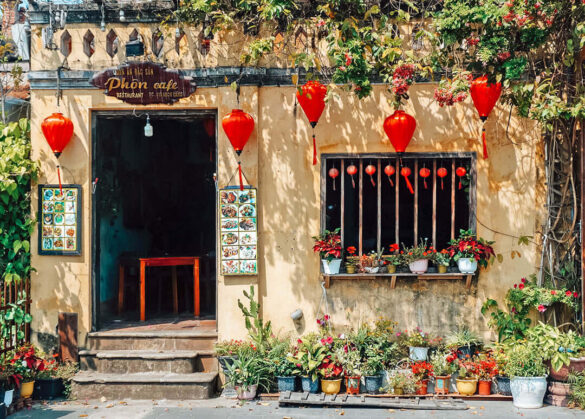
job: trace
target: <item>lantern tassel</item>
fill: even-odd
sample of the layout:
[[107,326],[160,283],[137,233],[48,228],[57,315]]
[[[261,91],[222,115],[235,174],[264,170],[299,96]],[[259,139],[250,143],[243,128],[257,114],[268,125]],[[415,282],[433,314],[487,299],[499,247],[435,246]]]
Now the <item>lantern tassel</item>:
[[62,184],[60,172],[60,165],[57,165],[57,170],[58,178],[60,193],[61,197],[63,195],[62,186]]
[[482,127],[482,134],[483,152],[483,158],[486,159],[488,158],[487,144],[486,140],[486,136],[485,123],[484,124]]
[[423,182],[424,184],[424,188],[427,189],[426,177]]
[[391,187],[395,187],[394,186],[393,182],[390,176],[388,176],[389,184],[390,182]]
[[374,188],[376,185],[376,184],[372,176],[373,175],[370,175],[371,183],[373,186]]
[[462,188],[462,184],[460,179],[459,182],[458,189],[461,190]]
[[353,175],[351,175],[353,189],[355,189],[355,181]]
[[408,177],[406,176],[404,176],[405,180],[407,184],[408,190],[409,188],[410,193],[414,195],[414,191],[411,183]]
[[444,188],[443,183],[443,178],[441,178],[441,190],[445,189]]
[[243,179],[241,166],[241,162],[238,162],[239,179],[240,185],[240,191],[242,191],[244,190],[243,183]]
[[313,142],[313,165],[316,165],[317,163],[317,155],[316,142],[315,135],[314,132],[312,136]]
[[336,189],[336,185],[335,178],[333,178],[333,191],[337,190]]

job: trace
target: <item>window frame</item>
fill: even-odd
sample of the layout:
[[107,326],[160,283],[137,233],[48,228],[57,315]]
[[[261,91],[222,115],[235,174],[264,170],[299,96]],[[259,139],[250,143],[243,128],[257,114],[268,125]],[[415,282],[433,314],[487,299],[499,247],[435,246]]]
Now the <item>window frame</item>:
[[[359,190],[358,196],[359,202],[359,234],[358,255],[363,255],[363,199],[364,161],[368,159],[376,160],[376,182],[377,196],[376,200],[377,208],[377,251],[381,249],[381,201],[382,160],[391,160],[396,168],[394,187],[396,195],[396,208],[399,208],[399,189],[400,175],[399,164],[400,160],[414,160],[413,179],[413,184],[415,192],[414,219],[415,227],[413,233],[415,244],[418,240],[418,180],[419,174],[418,159],[434,159],[431,177],[431,186],[433,193],[433,219],[432,223],[433,233],[431,244],[436,248],[436,235],[437,173],[436,159],[451,159],[451,239],[456,238],[458,233],[455,229],[455,210],[456,159],[469,159],[470,161],[468,173],[471,179],[469,186],[469,229],[475,234],[477,226],[476,212],[477,208],[477,152],[431,152],[429,153],[331,153],[321,154],[320,205],[320,228],[322,232],[326,227],[327,182],[328,178],[327,164],[330,159],[341,159],[340,178],[346,177],[346,160],[353,160],[358,162],[358,177],[357,182]],[[344,225],[344,198],[345,182],[341,181],[340,190],[341,197],[340,220],[342,247],[345,248]],[[399,237],[400,222],[397,214],[398,223],[395,223],[395,238]]]

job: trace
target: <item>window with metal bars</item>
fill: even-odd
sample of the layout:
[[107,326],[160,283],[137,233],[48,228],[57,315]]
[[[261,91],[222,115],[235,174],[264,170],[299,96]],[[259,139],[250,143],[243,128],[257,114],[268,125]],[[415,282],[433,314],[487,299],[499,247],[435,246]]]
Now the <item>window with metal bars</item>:
[[401,155],[390,153],[370,154],[322,154],[321,191],[321,226],[328,230],[341,229],[343,247],[356,246],[360,255],[372,251],[388,250],[390,245],[396,243],[410,247],[424,238],[438,250],[447,247],[450,240],[457,237],[461,229],[475,231],[476,187],[475,153],[409,153]]

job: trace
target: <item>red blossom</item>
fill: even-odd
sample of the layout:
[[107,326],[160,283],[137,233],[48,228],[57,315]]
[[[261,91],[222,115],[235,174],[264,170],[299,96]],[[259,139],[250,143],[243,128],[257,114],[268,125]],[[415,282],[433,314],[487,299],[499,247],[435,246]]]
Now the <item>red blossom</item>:
[[573,296],[574,298],[578,298],[579,294],[577,292],[573,292]]
[[539,312],[544,313],[547,309],[547,307],[542,304],[540,304],[537,309],[538,309]]
[[566,296],[571,296],[572,294],[572,292],[571,291],[567,291],[565,292]]
[[518,287],[520,290],[524,289],[525,286],[524,283],[520,283],[518,286]]

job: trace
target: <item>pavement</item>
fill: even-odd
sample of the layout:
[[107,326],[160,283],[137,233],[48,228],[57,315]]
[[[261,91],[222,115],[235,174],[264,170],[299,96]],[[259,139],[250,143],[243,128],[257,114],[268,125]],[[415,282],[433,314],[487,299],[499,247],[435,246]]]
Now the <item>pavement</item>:
[[468,401],[469,410],[463,411],[344,408],[321,408],[279,407],[278,402],[266,401],[241,402],[222,397],[208,400],[174,401],[169,400],[151,401],[124,400],[120,401],[99,400],[91,401],[63,401],[35,403],[32,409],[20,411],[10,416],[11,419],[33,418],[38,419],[84,418],[95,419],[179,419],[186,418],[209,419],[238,419],[243,418],[284,419],[331,418],[357,419],[398,418],[446,418],[450,419],[465,418],[496,418],[500,419],[515,418],[529,419],[534,418],[545,419],[585,418],[585,411],[549,406],[534,410],[514,408],[510,401]]

